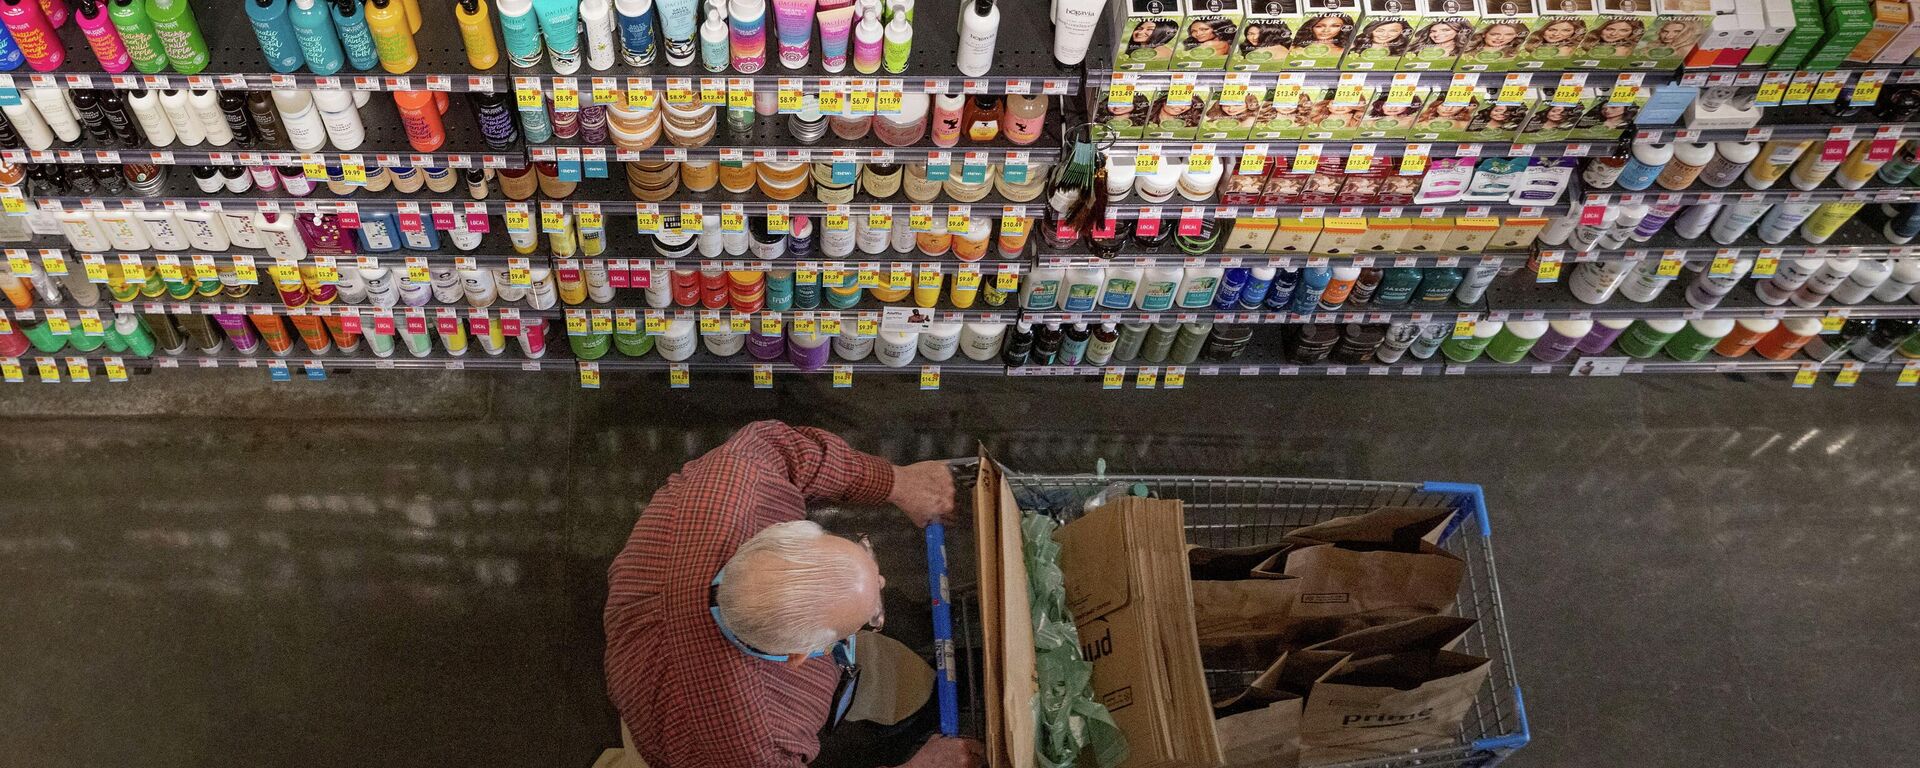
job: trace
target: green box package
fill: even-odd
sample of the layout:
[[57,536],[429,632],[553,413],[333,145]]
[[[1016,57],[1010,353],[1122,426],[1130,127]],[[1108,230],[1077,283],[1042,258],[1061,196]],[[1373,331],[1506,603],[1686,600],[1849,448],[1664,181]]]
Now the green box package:
[[1105,136],[1115,139],[1139,139],[1143,137],[1145,123],[1150,115],[1157,92],[1150,89],[1136,88],[1131,103],[1114,106],[1110,101],[1111,90],[1102,90],[1099,95],[1100,113],[1098,117],[1098,123]]
[[1357,0],[1308,0],[1303,19],[1294,36],[1293,44],[1289,51],[1287,69],[1336,69],[1352,43],[1362,17]]
[[1408,134],[1409,141],[1465,141],[1466,129],[1475,113],[1475,101],[1471,96],[1466,104],[1445,104],[1446,88],[1434,89]]
[[1245,14],[1240,41],[1236,46],[1228,68],[1234,71],[1280,71],[1285,69],[1294,34],[1302,22],[1299,0],[1253,0]]
[[1525,71],[1573,68],[1578,53],[1583,50],[1582,42],[1598,20],[1596,0],[1545,0],[1540,16],[1515,59],[1514,69]]
[[1584,40],[1584,51],[1577,54],[1573,66],[1584,68],[1623,69],[1629,66],[1635,51],[1644,39],[1654,19],[1652,0],[1600,0],[1598,18]]
[[1391,88],[1383,88],[1378,90],[1361,122],[1356,138],[1363,139],[1406,139],[1411,133],[1414,121],[1422,112],[1427,101],[1438,96],[1430,89],[1415,89],[1409,102],[1393,104],[1388,103]]
[[[1255,123],[1263,112],[1271,108],[1264,96],[1264,92],[1257,94],[1250,88],[1238,103],[1228,103],[1217,96],[1209,100],[1197,132],[1197,139],[1202,141],[1243,140],[1248,138]],[[1196,99],[1201,98],[1201,89],[1196,87]]]
[[1422,18],[1408,49],[1401,59],[1401,69],[1429,71],[1450,70],[1472,37],[1477,17],[1474,3],[1469,0],[1422,0]]
[[1420,25],[1420,19],[1413,0],[1364,0],[1364,11],[1359,29],[1341,65],[1341,69],[1353,71],[1388,71],[1397,70]]
[[1825,38],[1825,26],[1818,0],[1790,0],[1794,26],[1769,63],[1769,68],[1777,70],[1799,70],[1821,39]]
[[1156,93],[1152,103],[1150,119],[1144,125],[1142,138],[1150,140],[1194,140],[1197,136],[1200,123],[1206,107],[1206,102],[1211,97],[1210,89],[1196,86],[1193,90],[1193,97],[1184,104],[1170,101],[1165,92]]
[[1238,41],[1243,15],[1239,0],[1185,0],[1183,27],[1176,37],[1171,69],[1213,71],[1225,69]]
[[1580,116],[1568,138],[1572,140],[1614,140],[1620,138],[1629,126],[1633,125],[1641,107],[1647,102],[1648,97],[1644,94],[1638,95],[1632,103],[1612,104],[1606,91],[1602,89],[1594,98],[1585,100],[1587,104],[1585,112]]
[[1248,138],[1254,140],[1283,140],[1300,138],[1303,131],[1303,121],[1311,106],[1301,89],[1296,86],[1285,88],[1276,87],[1270,97],[1264,86],[1253,86],[1248,89],[1248,100],[1260,100],[1264,105],[1250,129]]
[[1481,0],[1479,19],[1474,33],[1455,66],[1456,70],[1470,72],[1504,72],[1512,69],[1520,50],[1538,19],[1533,0]]
[[1521,143],[1538,143],[1564,141],[1568,140],[1581,117],[1585,115],[1594,98],[1582,98],[1571,104],[1551,103],[1550,98],[1541,99],[1540,106],[1533,112],[1520,130],[1517,141]]
[[1538,101],[1530,95],[1519,102],[1499,102],[1493,89],[1482,89],[1476,100],[1475,112],[1464,133],[1463,140],[1500,142],[1513,140]]
[[1130,0],[1126,3],[1127,13],[1122,28],[1126,31],[1117,54],[1115,69],[1121,71],[1163,71],[1169,68],[1172,60],[1175,40],[1181,29],[1183,18],[1179,0]]
[[1870,0],[1822,0],[1825,34],[1801,68],[1806,70],[1825,71],[1838,67],[1873,27],[1874,17]]
[[1673,69],[1681,66],[1699,42],[1705,37],[1710,23],[1714,17],[1711,0],[1660,0],[1654,20],[1635,52],[1629,66],[1639,69]]

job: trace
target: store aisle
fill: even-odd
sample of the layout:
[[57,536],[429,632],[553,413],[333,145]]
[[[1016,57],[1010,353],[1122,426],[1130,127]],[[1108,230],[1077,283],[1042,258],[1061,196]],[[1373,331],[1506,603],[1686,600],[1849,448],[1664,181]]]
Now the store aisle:
[[[10,435],[0,450],[0,717],[0,750],[14,765],[81,766],[546,766],[582,768],[617,736],[599,682],[599,609],[605,568],[647,495],[673,469],[751,418],[779,417],[838,430],[857,446],[901,460],[968,454],[976,437],[1015,468],[1073,472],[1104,456],[1115,471],[1481,481],[1490,488],[1502,585],[1536,738],[1512,766],[1904,765],[1904,717],[1920,694],[1920,671],[1900,654],[1920,626],[1915,393],[1883,385],[1795,392],[1780,378],[1741,382],[1699,376],[1608,380],[1194,380],[1186,392],[1101,392],[1093,382],[951,378],[938,396],[870,376],[851,390],[790,386],[764,393],[714,375],[677,394],[655,380],[622,381],[585,393],[560,376],[354,372],[327,383],[270,384],[256,371],[181,371],[123,386],[0,387]],[[899,530],[875,537],[890,563],[917,564],[917,537]]]

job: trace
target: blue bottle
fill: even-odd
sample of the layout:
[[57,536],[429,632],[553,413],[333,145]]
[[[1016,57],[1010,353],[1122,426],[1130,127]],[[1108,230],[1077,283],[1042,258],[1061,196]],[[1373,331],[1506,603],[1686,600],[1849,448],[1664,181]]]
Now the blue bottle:
[[299,46],[296,33],[290,19],[287,0],[250,0],[246,4],[246,10],[262,52],[269,66],[276,72],[286,73],[298,71],[306,62]]
[[293,0],[289,15],[298,42],[310,71],[318,75],[330,75],[336,73],[344,66],[345,60],[328,10],[320,5],[316,0]]
[[616,16],[621,38],[623,61],[628,66],[646,66],[653,63],[657,55],[657,45],[655,13],[652,0],[615,0]]
[[25,61],[24,55],[12,38],[9,32],[0,26],[0,71],[14,71],[23,65]]
[[1249,280],[1250,268],[1226,268],[1216,292],[1214,307],[1220,311],[1231,311],[1238,307]]
[[515,68],[531,68],[540,64],[544,55],[543,42],[536,16],[533,12],[531,0],[498,0],[495,5],[510,65]]
[[789,311],[792,307],[795,293],[794,274],[792,270],[775,270],[768,273],[766,281],[766,310],[771,311]]
[[396,235],[399,231],[396,212],[377,210],[370,211],[362,210],[360,218],[361,227],[356,231],[362,251],[373,253],[397,251],[402,247]]
[[1309,267],[1302,270],[1299,282],[1293,293],[1289,311],[1296,314],[1309,314],[1317,310],[1321,298],[1331,279],[1331,267]]
[[526,142],[532,144],[541,144],[551,140],[553,136],[552,125],[544,105],[518,109],[521,125],[521,130]]
[[339,35],[348,63],[357,71],[369,71],[379,66],[377,51],[359,0],[333,0],[330,4],[330,14]]
[[437,251],[440,247],[440,240],[430,217],[422,216],[422,229],[418,232],[409,232],[401,231],[402,244],[406,249],[420,251]]
[[1267,295],[1264,307],[1272,311],[1284,311],[1290,306],[1300,281],[1300,270],[1291,268],[1277,269]]
[[[1268,268],[1250,269],[1246,285],[1241,291],[1238,305],[1238,309],[1245,310],[1257,310],[1262,307],[1275,281],[1274,276],[1275,270]],[[1263,277],[1262,272],[1268,273]]]

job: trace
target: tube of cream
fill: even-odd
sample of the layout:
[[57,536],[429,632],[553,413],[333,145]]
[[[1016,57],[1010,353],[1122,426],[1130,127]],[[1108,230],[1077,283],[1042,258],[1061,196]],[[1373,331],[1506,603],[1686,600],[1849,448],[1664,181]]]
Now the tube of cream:
[[578,6],[574,0],[534,0],[534,11],[538,19],[555,72],[561,74],[571,74],[579,71],[581,59]]
[[692,64],[697,52],[695,33],[697,0],[656,0],[655,5],[660,16],[665,54],[668,64],[672,66],[687,66]]
[[498,0],[496,6],[511,67],[530,68],[539,65],[543,58],[542,40],[537,21],[532,10],[531,0]]
[[778,41],[778,58],[781,65],[789,69],[799,69],[805,67],[809,61],[812,35],[812,20],[815,14],[816,0],[773,0]]
[[1075,66],[1081,64],[1085,59],[1093,33],[1106,4],[1106,0],[1054,0],[1053,6],[1054,36],[1053,54],[1056,61],[1064,66]]
[[822,67],[829,72],[839,72],[845,69],[848,58],[848,46],[855,9],[851,0],[832,0],[832,2],[821,2],[816,17],[819,28],[822,48]]
[[762,0],[729,0],[729,20],[733,69],[745,75],[760,71],[766,63],[766,2]]

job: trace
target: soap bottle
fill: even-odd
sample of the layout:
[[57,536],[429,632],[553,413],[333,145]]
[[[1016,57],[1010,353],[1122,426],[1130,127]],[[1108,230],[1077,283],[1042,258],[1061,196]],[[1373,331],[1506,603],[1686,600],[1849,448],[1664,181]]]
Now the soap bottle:
[[[289,14],[288,0],[246,0],[245,7],[263,55],[270,67],[276,72],[287,73],[298,71],[305,63]],[[88,8],[96,8],[94,0],[80,0],[78,16],[84,19]],[[102,13],[98,20],[103,24],[111,23]],[[93,40],[93,34],[88,32],[89,40]],[[82,29],[88,28],[83,20]],[[109,72],[121,71],[108,68]],[[100,51],[95,44],[96,55]]]
[[133,66],[142,73],[153,74],[164,70],[168,64],[164,46],[146,12],[143,0],[110,0],[108,16],[127,50]]
[[293,0],[289,13],[290,21],[309,70],[318,75],[331,75],[339,71],[345,62],[344,55],[329,10],[321,6],[318,0]]
[[470,66],[477,70],[489,70],[498,63],[499,51],[493,33],[493,26],[486,0],[460,0],[455,5],[454,12]]
[[210,53],[188,0],[147,0],[146,13],[173,69],[180,74],[196,74],[204,70],[210,62]]
[[418,55],[415,41],[400,0],[370,0],[365,10],[366,19],[382,68],[389,73],[403,74],[412,70],[418,64]]
[[359,0],[322,0],[329,3],[330,15],[337,30],[348,63],[357,71],[368,71],[381,64],[364,9]]
[[1003,104],[1000,96],[980,94],[969,96],[963,123],[967,137],[971,142],[980,143],[990,142],[999,136],[1001,119],[1003,114]]

